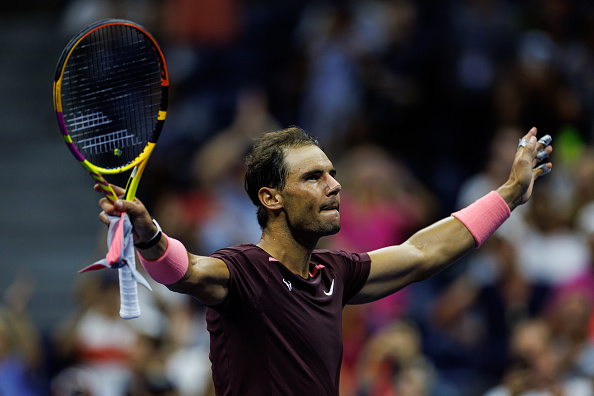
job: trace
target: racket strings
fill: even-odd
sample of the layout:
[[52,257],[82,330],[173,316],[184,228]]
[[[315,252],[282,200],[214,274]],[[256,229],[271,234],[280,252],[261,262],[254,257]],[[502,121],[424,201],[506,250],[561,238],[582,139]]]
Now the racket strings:
[[111,153],[115,155],[123,155],[118,150],[135,146],[145,147],[146,142],[135,134],[131,133],[127,130],[118,130],[113,132],[87,137],[86,131],[90,128],[100,127],[111,123],[111,120],[101,112],[94,112],[96,113],[85,114],[75,117],[70,121],[73,128],[71,134],[72,139],[76,141],[81,150],[88,154],[95,155]]
[[98,29],[85,36],[74,49],[64,69],[62,89],[62,99],[64,119],[73,141],[77,148],[91,163],[108,169],[122,167],[133,161],[142,151],[151,138],[154,131],[162,99],[161,76],[161,65],[150,40],[140,30],[124,25],[114,25]]
[[132,134],[129,134],[127,130],[120,130],[111,133],[93,137],[86,139],[79,140],[79,144],[84,151],[93,155],[112,153],[115,155],[123,155],[117,151],[123,147],[140,146],[144,147],[145,143]]

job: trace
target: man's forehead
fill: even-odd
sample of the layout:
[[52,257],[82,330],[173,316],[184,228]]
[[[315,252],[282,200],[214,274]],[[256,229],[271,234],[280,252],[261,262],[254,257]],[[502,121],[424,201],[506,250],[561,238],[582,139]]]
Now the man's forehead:
[[332,162],[328,158],[324,152],[316,145],[305,145],[307,146],[302,146],[286,149],[285,154],[285,160],[289,173],[296,172],[304,172],[315,169],[322,169],[333,168]]

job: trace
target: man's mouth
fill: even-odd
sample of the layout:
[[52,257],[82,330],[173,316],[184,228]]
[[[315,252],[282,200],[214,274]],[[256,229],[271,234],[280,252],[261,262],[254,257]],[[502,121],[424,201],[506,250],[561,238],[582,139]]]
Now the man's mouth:
[[339,203],[335,202],[334,202],[322,206],[321,211],[328,211],[335,210],[339,211]]

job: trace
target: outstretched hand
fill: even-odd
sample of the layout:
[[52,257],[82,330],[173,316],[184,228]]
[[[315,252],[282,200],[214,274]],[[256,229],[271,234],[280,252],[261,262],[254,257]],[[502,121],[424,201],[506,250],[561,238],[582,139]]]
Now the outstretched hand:
[[536,135],[538,130],[534,127],[520,140],[508,181],[497,190],[508,204],[511,210],[518,206],[527,202],[532,194],[534,183],[537,178],[549,172],[552,168],[552,163],[548,162],[540,163],[548,158],[553,149],[550,144],[550,137],[546,135],[538,141]]
[[[141,201],[136,198],[132,201],[127,201],[119,198],[114,204],[110,203],[108,199],[104,197],[99,200],[99,205],[103,211],[99,215],[99,219],[104,223],[109,225],[109,219],[107,215],[116,216],[120,216],[123,211],[127,213],[131,221],[133,228],[133,235],[134,243],[148,240],[155,235],[157,231],[151,217],[146,208]],[[117,196],[122,196],[126,191],[119,186],[111,185],[112,188]],[[103,193],[103,189],[97,183],[94,187],[95,191]]]

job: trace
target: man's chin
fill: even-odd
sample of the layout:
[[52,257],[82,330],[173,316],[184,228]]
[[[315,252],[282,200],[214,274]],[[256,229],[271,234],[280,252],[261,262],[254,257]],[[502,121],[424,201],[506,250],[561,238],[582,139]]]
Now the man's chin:
[[324,236],[328,236],[337,234],[340,230],[341,227],[339,223],[338,225],[335,225],[329,228],[328,228],[327,232],[324,233]]

